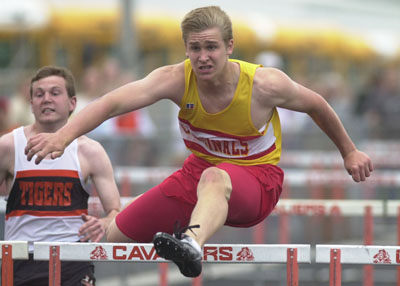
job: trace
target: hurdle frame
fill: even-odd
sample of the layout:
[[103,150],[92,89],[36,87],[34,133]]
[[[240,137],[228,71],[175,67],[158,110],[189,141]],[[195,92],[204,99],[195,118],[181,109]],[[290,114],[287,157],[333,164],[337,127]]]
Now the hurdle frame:
[[[58,264],[59,266],[61,261],[77,261],[108,262],[115,261],[133,263],[131,262],[160,263],[171,262],[159,257],[155,251],[153,244],[145,243],[84,243],[34,242],[34,260],[47,260],[52,264]],[[287,272],[287,286],[298,286],[298,263],[311,263],[311,258],[310,245],[305,244],[207,244],[203,248],[203,263],[231,263],[235,264],[240,263],[275,264],[286,264]],[[54,267],[49,270],[49,286],[58,286],[60,277],[61,268]]]
[[1,281],[3,286],[13,286],[13,260],[16,259],[25,260],[29,259],[28,242],[24,241],[0,241],[0,243],[2,250],[0,254],[1,263],[2,267],[2,276]]
[[364,265],[369,266],[375,265],[396,266],[400,266],[400,246],[367,245],[328,245],[316,244],[316,250],[315,263],[325,263],[330,264],[330,286],[341,286],[341,282],[342,264]]

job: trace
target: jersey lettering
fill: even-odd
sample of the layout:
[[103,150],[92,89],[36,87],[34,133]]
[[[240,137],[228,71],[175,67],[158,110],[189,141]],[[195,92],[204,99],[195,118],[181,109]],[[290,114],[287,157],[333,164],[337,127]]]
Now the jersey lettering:
[[71,206],[71,191],[73,187],[73,182],[63,182],[41,181],[34,182],[32,181],[20,181],[19,185],[21,192],[21,206]]

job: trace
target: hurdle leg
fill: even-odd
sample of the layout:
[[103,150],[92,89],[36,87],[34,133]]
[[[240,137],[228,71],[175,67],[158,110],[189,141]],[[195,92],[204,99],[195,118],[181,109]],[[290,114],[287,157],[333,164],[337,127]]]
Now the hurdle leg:
[[160,277],[159,285],[162,286],[168,286],[168,263],[160,263],[159,266],[159,279]]
[[202,286],[202,275],[200,274],[201,275],[197,277],[192,279],[192,286]]
[[2,245],[2,285],[7,286],[13,286],[13,270],[12,249],[12,245],[7,244],[3,244],[5,245]]
[[339,249],[331,249],[330,254],[330,276],[329,274],[330,280],[330,286],[341,286],[341,250]]
[[253,228],[253,243],[256,244],[263,244],[265,241],[265,233],[266,225],[265,227],[266,221],[262,221]]
[[297,252],[297,248],[288,248],[287,251],[287,286],[298,286],[298,267]]
[[[397,209],[397,245],[400,245],[400,205]],[[397,286],[400,286],[400,266],[397,266]]]
[[[364,225],[364,244],[367,245],[372,245],[373,243],[374,234],[373,223],[373,218],[372,207],[370,206],[366,206],[365,208]],[[364,281],[363,285],[366,286],[373,286],[374,276],[374,269],[373,265],[365,265],[364,268]]]
[[279,243],[284,244],[288,244],[289,242],[289,215],[286,213],[281,213],[279,217]]
[[50,246],[49,249],[49,286],[60,286],[61,284],[61,271],[60,250],[60,246]]

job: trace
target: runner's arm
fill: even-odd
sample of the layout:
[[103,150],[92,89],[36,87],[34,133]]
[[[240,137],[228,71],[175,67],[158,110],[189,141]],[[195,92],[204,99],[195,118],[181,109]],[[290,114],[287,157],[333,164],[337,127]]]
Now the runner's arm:
[[363,181],[368,177],[373,170],[373,165],[371,159],[364,153],[358,150],[346,131],[341,121],[335,111],[321,95],[291,80],[286,74],[276,69],[269,69],[269,72],[264,74],[267,79],[262,84],[261,90],[264,91],[265,105],[272,105],[288,109],[295,111],[307,113],[320,128],[332,141],[336,145],[344,160],[344,167],[356,182]]
[[80,144],[79,152],[81,158],[80,160],[84,165],[87,170],[100,200],[106,215],[100,219],[92,216],[88,216],[84,215],[82,218],[86,222],[81,226],[79,234],[83,242],[89,239],[93,242],[97,242],[100,241],[106,232],[109,225],[112,220],[120,211],[120,198],[118,189],[114,177],[113,169],[109,158],[102,146],[97,142],[88,138],[80,138],[78,139],[84,142]]
[[0,137],[0,185],[1,185],[6,182],[8,177],[14,175],[10,173],[10,164],[14,164],[14,142],[12,133],[8,133]]
[[182,64],[172,66],[168,66],[157,69],[144,78],[125,85],[99,98],[88,105],[78,113],[63,127],[55,133],[44,133],[38,134],[30,138],[24,151],[30,161],[34,155],[38,155],[34,163],[38,164],[49,153],[53,159],[59,157],[63,154],[65,147],[71,143],[76,138],[87,133],[109,118],[150,105],[162,99],[170,99],[176,102],[180,101],[176,97],[181,95],[182,86],[181,81],[184,85],[184,78],[180,78],[182,68]]

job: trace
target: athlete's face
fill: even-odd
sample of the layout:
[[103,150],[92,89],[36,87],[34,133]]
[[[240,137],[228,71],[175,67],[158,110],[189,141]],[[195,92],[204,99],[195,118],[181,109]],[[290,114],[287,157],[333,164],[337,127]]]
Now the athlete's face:
[[69,98],[66,88],[64,78],[57,76],[49,76],[33,83],[32,87],[31,108],[37,122],[45,124],[46,123],[51,123],[64,122],[68,120],[69,115],[74,109],[76,105],[76,97]]
[[233,40],[229,41],[227,46],[223,40],[221,32],[219,28],[211,28],[200,32],[193,32],[189,34],[186,43],[186,54],[189,58],[194,71],[198,79],[205,79],[203,80],[212,79],[218,76],[224,69],[227,63],[229,57],[232,53],[233,49]]

